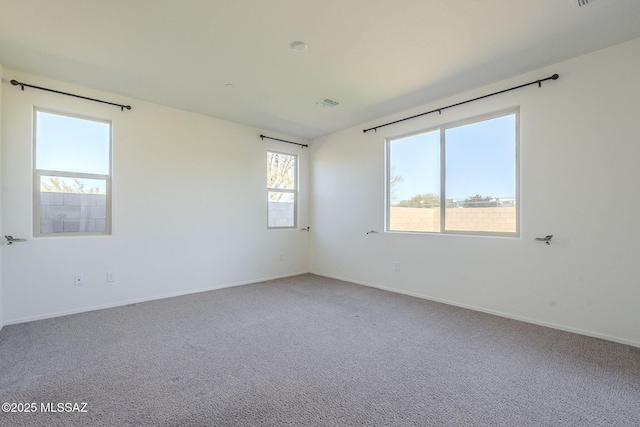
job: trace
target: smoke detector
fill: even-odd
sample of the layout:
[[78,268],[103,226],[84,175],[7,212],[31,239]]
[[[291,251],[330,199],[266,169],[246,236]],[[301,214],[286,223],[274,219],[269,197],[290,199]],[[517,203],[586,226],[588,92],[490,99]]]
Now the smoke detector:
[[314,105],[319,106],[325,108],[331,108],[336,106],[340,104],[338,101],[328,98],[323,98],[313,103]]

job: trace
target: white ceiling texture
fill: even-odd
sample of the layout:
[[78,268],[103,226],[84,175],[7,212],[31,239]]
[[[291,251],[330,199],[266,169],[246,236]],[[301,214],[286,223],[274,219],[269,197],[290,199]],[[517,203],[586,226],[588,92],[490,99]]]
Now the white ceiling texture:
[[[310,139],[595,50],[640,37],[640,0],[0,0],[0,64],[9,68],[258,127],[301,138]],[[313,102],[326,98],[340,102],[330,109],[317,106]],[[301,53],[290,48],[294,41],[306,42],[308,49]]]

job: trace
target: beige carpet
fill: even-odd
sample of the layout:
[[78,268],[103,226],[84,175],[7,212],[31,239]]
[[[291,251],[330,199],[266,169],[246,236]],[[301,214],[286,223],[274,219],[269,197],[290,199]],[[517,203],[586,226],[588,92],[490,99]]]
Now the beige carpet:
[[[0,413],[0,426],[510,426],[640,426],[640,349],[312,275],[301,276],[5,327],[0,334],[0,402],[35,404],[35,413]],[[61,408],[87,412],[42,412],[60,408],[57,403],[71,403]]]

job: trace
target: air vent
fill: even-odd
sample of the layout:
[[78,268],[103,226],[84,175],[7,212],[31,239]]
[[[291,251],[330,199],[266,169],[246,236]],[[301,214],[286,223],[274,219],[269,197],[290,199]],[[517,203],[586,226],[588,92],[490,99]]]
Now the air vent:
[[596,2],[598,0],[571,0],[575,9],[585,7],[592,4]]
[[329,98],[324,98],[314,102],[313,104],[324,108],[330,108],[339,105],[339,102]]

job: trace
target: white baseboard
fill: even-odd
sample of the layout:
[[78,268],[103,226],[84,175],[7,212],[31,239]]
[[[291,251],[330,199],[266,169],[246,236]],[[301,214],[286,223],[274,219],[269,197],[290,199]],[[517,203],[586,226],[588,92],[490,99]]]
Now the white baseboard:
[[401,294],[454,306],[481,312],[546,327],[587,336],[606,340],[640,348],[640,342],[620,337],[572,327],[545,321],[537,319],[529,318],[512,314],[461,303],[406,291],[343,277],[326,274],[320,272],[312,271],[309,273],[321,276],[365,286]]
[[63,311],[49,313],[40,315],[30,316],[14,319],[6,320],[3,326],[22,323],[58,317],[92,311],[105,309],[157,300],[204,292],[256,283],[300,275],[309,273],[307,270],[300,272],[296,272],[283,275],[260,278],[253,279],[245,281],[228,283],[193,290],[181,291],[158,295],[128,300],[108,304],[104,304]]

